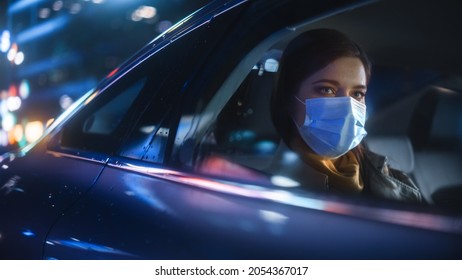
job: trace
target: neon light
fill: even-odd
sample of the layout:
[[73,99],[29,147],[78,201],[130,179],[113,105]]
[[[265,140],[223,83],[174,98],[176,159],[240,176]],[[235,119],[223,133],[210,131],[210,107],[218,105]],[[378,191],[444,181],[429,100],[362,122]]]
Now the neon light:
[[81,55],[77,52],[73,52],[67,54],[67,55],[58,59],[44,59],[31,64],[31,63],[18,69],[18,75],[21,77],[31,76],[64,66],[66,65],[78,63],[81,59]]
[[32,5],[37,4],[41,2],[44,2],[44,0],[24,0],[20,1],[17,1],[10,6],[8,10],[8,14],[10,14],[18,12]]
[[35,233],[28,229],[26,231],[25,229],[22,233],[24,236],[31,237],[35,236]]
[[41,24],[36,25],[17,34],[16,41],[19,44],[23,44],[27,42],[49,34],[64,28],[68,24],[69,20],[69,15],[64,15],[53,19],[51,19]]

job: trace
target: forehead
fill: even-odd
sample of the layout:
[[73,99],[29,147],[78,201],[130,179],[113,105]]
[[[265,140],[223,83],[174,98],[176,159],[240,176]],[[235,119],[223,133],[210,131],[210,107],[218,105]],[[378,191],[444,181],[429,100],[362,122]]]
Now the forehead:
[[349,57],[343,57],[335,60],[331,62],[323,68],[317,71],[306,79],[312,82],[315,82],[321,79],[325,79],[339,82],[340,83],[353,83],[362,85],[366,85],[366,72],[363,64],[359,58]]

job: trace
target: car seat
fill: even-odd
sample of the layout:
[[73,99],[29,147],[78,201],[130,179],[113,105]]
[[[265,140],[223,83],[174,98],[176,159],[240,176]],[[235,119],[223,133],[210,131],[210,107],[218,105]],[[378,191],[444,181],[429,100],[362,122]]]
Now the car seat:
[[372,151],[389,157],[391,166],[408,173],[413,176],[425,199],[428,203],[458,211],[462,211],[462,93],[445,88],[433,86],[421,91],[378,113],[367,121],[367,128],[369,135],[366,139],[366,144]]

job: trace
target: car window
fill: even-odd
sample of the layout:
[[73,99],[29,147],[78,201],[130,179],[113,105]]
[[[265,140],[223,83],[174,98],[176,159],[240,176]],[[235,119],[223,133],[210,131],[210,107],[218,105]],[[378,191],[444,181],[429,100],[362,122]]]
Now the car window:
[[146,79],[144,78],[131,85],[126,89],[121,91],[121,93],[100,108],[90,114],[85,120],[82,127],[82,133],[87,135],[91,134],[96,135],[100,134],[103,135],[108,135],[114,132],[114,131],[120,123],[123,117],[127,112],[131,105],[140,92],[145,83]]
[[87,105],[79,114],[66,125],[61,134],[60,143],[61,147],[115,154],[128,158],[144,160],[157,163],[163,162],[168,145],[170,130],[178,125],[176,115],[173,104],[180,103],[182,98],[182,93],[205,59],[213,44],[219,39],[222,32],[217,28],[212,28],[207,24],[195,27],[194,32],[183,34],[170,40],[163,41],[152,49],[146,53],[147,58],[140,62],[134,61],[135,67],[129,69],[125,75],[112,84]]
[[[196,28],[193,32],[185,34],[168,45],[161,54],[156,54],[155,57],[161,57],[162,63],[158,62],[150,72],[154,77],[165,76],[162,81],[148,91],[153,95],[146,101],[147,107],[138,112],[138,118],[131,125],[130,132],[118,154],[124,157],[155,163],[164,163],[175,139],[181,135],[181,129],[184,125],[178,122],[180,106],[183,101],[184,91],[188,88],[189,84],[205,61],[212,47],[219,40],[222,30],[206,24]],[[186,104],[189,110],[194,110],[193,104]]]
[[270,163],[269,159],[273,156],[279,144],[280,138],[272,123],[270,112],[270,97],[277,73],[278,61],[280,53],[278,50],[271,50],[263,56],[263,58],[255,64],[237,90],[219,113],[213,126],[213,130],[209,131],[205,137],[209,141],[203,142],[202,153],[202,157],[206,154],[218,154],[227,158],[236,163],[260,170],[266,169]]
[[[381,10],[391,13],[397,7],[387,2],[358,9],[316,22],[298,26],[295,33],[317,28],[333,28],[344,32],[365,47],[373,60],[373,73],[366,100],[369,114],[366,124],[369,134],[363,143],[373,152],[386,157],[391,169],[399,170],[407,174],[419,187],[426,204],[459,211],[462,200],[462,178],[458,170],[462,167],[460,137],[460,102],[462,94],[459,57],[439,52],[444,65],[437,59],[421,59],[432,50],[431,43],[451,33],[438,31],[451,26],[449,19],[442,16],[437,26],[429,26],[425,34],[415,32],[412,25],[401,28],[398,24],[386,26],[386,32],[379,35],[376,41],[370,40],[373,30],[380,29],[387,16],[379,14]],[[269,108],[270,96],[277,78],[278,62],[281,53],[294,34],[289,34],[256,55],[251,56],[252,66],[239,67],[249,62],[249,57],[241,61],[219,91],[196,112],[192,111],[182,115],[175,139],[176,156],[183,165],[203,174],[236,181],[258,181],[260,186],[266,182],[268,187],[294,187],[308,191],[321,190],[313,186],[322,185],[322,178],[306,173],[305,164],[298,155],[286,147],[273,126]],[[415,17],[426,26],[425,15],[433,10],[428,7]],[[436,10],[438,15],[444,15],[443,10],[452,11],[450,3],[445,3]],[[457,45],[461,43],[459,38],[447,37]],[[408,36],[406,40],[397,40],[395,34],[400,34],[401,38]],[[395,44],[395,51],[384,46]]]
[[[126,138],[127,134],[133,130],[134,126],[140,118],[142,112],[145,112],[151,100],[167,100],[163,96],[168,94],[161,88],[169,81],[169,77],[175,74],[174,70],[178,66],[171,60],[172,55],[165,54],[149,57],[136,66],[129,69],[127,73],[111,84],[102,93],[95,92],[96,97],[73,118],[66,125],[59,136],[61,147],[105,153],[116,153]],[[163,115],[168,108],[167,102],[158,102],[157,115]],[[141,131],[149,132],[149,127],[140,127]],[[154,118],[151,124],[159,122],[159,118]]]
[[120,132],[120,128],[129,111],[137,98],[146,86],[147,79],[146,75],[138,77],[131,75],[127,75],[117,82],[111,87],[99,96],[79,114],[66,125],[62,131],[60,144],[62,147],[101,152],[109,152],[114,149],[116,143],[121,136]]
[[[270,108],[270,98],[276,78],[281,50],[273,47],[266,51],[260,51],[249,56],[255,61],[254,65],[247,65],[250,59],[246,59],[228,79],[218,93],[203,106],[202,110],[184,112],[180,119],[174,143],[175,148],[174,156],[181,163],[183,168],[188,168],[203,174],[247,182],[251,182],[269,186],[276,182],[268,170],[277,151],[281,140],[271,121]],[[286,186],[291,179],[287,178],[279,181],[281,185]],[[234,92],[230,91],[235,84],[237,79],[242,79]],[[291,186],[300,185],[290,181]]]

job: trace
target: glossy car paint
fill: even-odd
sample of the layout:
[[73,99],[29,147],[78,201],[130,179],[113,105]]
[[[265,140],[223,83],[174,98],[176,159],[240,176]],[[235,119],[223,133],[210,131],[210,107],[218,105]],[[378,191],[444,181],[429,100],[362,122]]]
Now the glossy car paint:
[[[455,257],[460,254],[460,236],[365,220],[292,205],[285,203],[275,204],[269,199],[255,199],[269,194],[262,191],[238,190],[234,193],[224,193],[224,187],[233,188],[232,184],[223,186],[217,181],[186,174],[170,174],[166,171],[127,163],[129,168],[113,165],[106,168],[95,186],[53,229],[48,237],[45,253],[46,258],[137,259],[141,258],[158,259],[270,259],[303,258],[325,259],[402,258],[432,258],[436,256]],[[178,181],[186,182],[196,180],[204,187],[194,187]],[[273,191],[272,196],[285,196],[284,191]],[[222,191],[211,191],[214,184]]]
[[8,163],[4,162],[2,166],[0,196],[1,194],[0,215],[1,224],[0,235],[0,249],[1,255],[14,259],[19,258],[38,259],[43,257],[43,243],[50,229],[57,220],[62,217],[68,208],[80,198],[94,183],[106,163],[100,161],[78,160],[67,157],[61,157],[47,151],[43,145],[39,145],[25,157],[18,157]]
[[[180,171],[157,164],[124,158],[111,154],[85,152],[60,148],[57,137],[69,118],[83,110],[88,102],[83,102],[70,115],[55,123],[39,144],[16,155],[9,155],[3,160],[0,175],[0,258],[15,259],[242,259],[303,258],[307,259],[434,258],[458,258],[462,256],[461,226],[458,219],[437,214],[430,214],[364,205],[324,200],[322,196],[314,195],[310,198],[298,198],[283,189],[266,190],[262,187],[200,176],[192,172]],[[200,63],[187,81],[179,80],[186,104],[201,94],[213,94],[244,55],[264,39],[286,27],[360,5],[357,1],[339,1],[306,5],[306,1],[216,1],[153,41],[102,83],[87,100],[103,95],[115,82],[149,57],[163,54],[159,51],[168,47],[180,38],[194,35],[197,30],[203,28],[209,29],[214,37],[206,38],[210,50],[199,57],[193,57]],[[223,30],[221,37],[216,37],[216,30]]]

